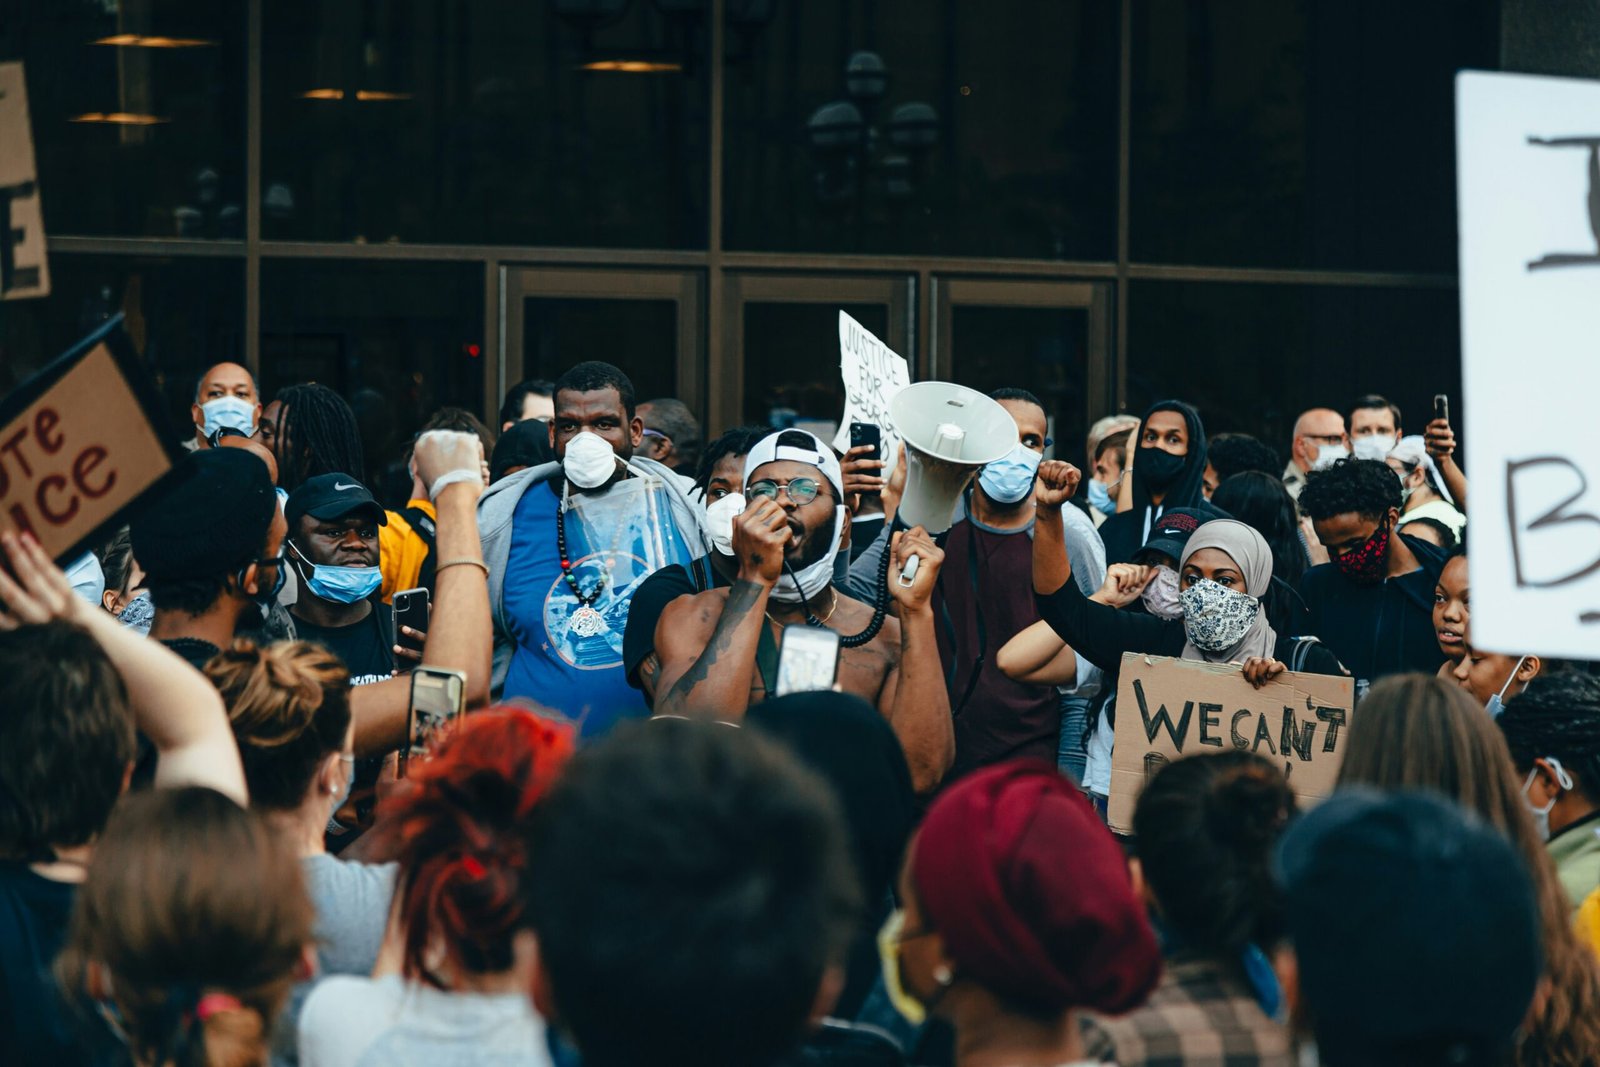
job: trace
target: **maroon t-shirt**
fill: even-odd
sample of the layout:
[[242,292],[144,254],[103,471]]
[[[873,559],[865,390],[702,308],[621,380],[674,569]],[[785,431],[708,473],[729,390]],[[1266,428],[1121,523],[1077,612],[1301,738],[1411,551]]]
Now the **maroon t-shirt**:
[[[1021,684],[1006,677],[995,664],[999,649],[1016,634],[1039,620],[1032,587],[1032,540],[1026,528],[1002,532],[978,525],[970,518],[953,526],[944,547],[946,557],[935,596],[936,627],[954,721],[956,756],[946,782],[975,769],[1015,757],[1034,757],[1056,763],[1060,724],[1059,700],[1054,686]],[[962,704],[978,662],[981,646],[984,663],[969,698]]]

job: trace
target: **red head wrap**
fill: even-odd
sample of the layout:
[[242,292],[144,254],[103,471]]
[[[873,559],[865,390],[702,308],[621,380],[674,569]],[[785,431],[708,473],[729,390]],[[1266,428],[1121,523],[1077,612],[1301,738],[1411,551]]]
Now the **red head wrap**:
[[1143,1003],[1160,976],[1161,956],[1143,907],[1135,897],[1123,852],[1077,789],[1053,768],[1038,761],[1016,760],[975,773],[946,791],[930,809],[914,845],[912,879],[927,925],[940,933],[958,972],[1014,1002],[1047,1012],[1085,1006],[1109,1014],[1121,1014]]

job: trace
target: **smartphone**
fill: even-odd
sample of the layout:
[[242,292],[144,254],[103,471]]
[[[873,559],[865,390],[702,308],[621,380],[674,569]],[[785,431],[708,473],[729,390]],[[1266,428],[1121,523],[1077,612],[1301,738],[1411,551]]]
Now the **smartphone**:
[[465,673],[454,670],[419,665],[412,671],[407,743],[401,750],[399,776],[405,777],[409,758],[425,756],[434,732],[460,716],[464,710]]
[[881,435],[881,428],[875,424],[858,422],[852,422],[850,426],[850,447],[870,446],[872,451],[857,458],[878,461],[882,460]]
[[1436,394],[1433,399],[1434,418],[1449,421],[1449,416],[1448,397],[1444,394]]
[[420,652],[423,646],[422,638],[402,634],[402,627],[409,627],[421,633],[426,633],[428,629],[430,608],[430,594],[426,588],[420,587],[397,592],[393,598],[393,616],[395,641],[398,645]]
[[839,634],[829,629],[804,625],[791,625],[784,628],[780,644],[774,697],[792,693],[831,690],[836,681],[840,646]]

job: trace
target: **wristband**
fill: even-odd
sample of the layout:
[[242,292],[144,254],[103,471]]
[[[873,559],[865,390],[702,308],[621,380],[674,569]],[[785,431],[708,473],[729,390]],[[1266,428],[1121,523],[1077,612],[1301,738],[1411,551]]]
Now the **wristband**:
[[436,500],[443,488],[451,484],[466,482],[472,482],[482,486],[482,472],[477,469],[457,469],[446,472],[433,481],[429,488],[429,500]]
[[435,575],[450,567],[461,565],[469,565],[478,567],[483,571],[486,577],[489,575],[489,569],[484,561],[474,558],[467,558],[463,557],[439,562],[435,564]]

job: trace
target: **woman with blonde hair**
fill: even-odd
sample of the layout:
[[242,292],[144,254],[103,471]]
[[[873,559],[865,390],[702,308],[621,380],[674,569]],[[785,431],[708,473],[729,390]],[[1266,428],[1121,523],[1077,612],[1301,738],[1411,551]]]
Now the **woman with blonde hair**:
[[1435,677],[1413,674],[1389,677],[1374,685],[1353,716],[1338,784],[1364,784],[1386,789],[1429,789],[1443,794],[1503,832],[1522,856],[1533,878],[1539,908],[1546,973],[1516,1050],[1516,1062],[1523,1067],[1571,1067],[1600,1062],[1600,962],[1578,939],[1571,925],[1571,905],[1525,803],[1506,741],[1491,719],[1466,691]]
[[306,974],[312,936],[312,908],[284,841],[260,817],[219,793],[199,786],[141,793],[123,801],[96,847],[85,882],[79,891],[66,946],[56,968],[64,989],[87,996],[126,1043],[133,1062],[143,1067],[253,1067],[267,1063],[269,1031],[296,978]]

